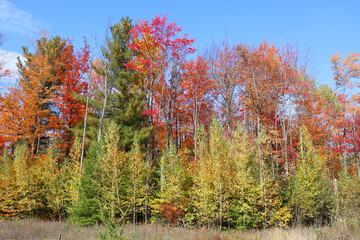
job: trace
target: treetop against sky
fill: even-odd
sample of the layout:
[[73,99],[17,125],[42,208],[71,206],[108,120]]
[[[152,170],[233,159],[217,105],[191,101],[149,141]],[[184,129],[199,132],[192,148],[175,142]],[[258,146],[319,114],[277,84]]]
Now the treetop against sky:
[[240,43],[256,45],[266,40],[279,46],[290,44],[302,51],[302,55],[308,63],[309,72],[321,83],[333,85],[330,57],[339,52],[344,56],[354,52],[359,52],[360,32],[356,31],[359,21],[357,12],[360,6],[359,1],[309,1],[232,1],[228,0],[220,2],[216,1],[147,1],[141,0],[136,2],[107,0],[108,1],[75,1],[65,0],[60,2],[54,1],[45,1],[0,0],[0,32],[5,34],[6,39],[1,47],[5,50],[21,53],[21,46],[28,45],[28,39],[37,39],[44,28],[50,35],[73,38],[75,46],[81,46],[84,35],[93,49],[98,49],[103,43],[106,32],[107,26],[115,21],[119,21],[122,16],[128,16],[135,21],[145,19],[151,19],[158,14],[163,15],[168,13],[168,19],[183,27],[183,32],[189,34],[189,38],[195,38],[194,46],[200,54],[203,49],[215,42],[226,40],[232,43]]

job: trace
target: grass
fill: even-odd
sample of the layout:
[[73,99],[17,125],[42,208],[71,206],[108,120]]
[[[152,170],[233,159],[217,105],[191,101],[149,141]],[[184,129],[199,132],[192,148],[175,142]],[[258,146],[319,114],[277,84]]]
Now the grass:
[[[275,228],[264,230],[238,231],[221,231],[213,229],[171,227],[158,224],[140,225],[133,228],[130,224],[123,227],[124,232],[123,237],[126,239],[167,239],[168,235],[170,240],[179,239],[219,240],[232,239],[237,240],[241,239],[246,240],[260,239],[273,240],[280,240],[278,239],[288,240],[351,240],[360,239],[360,226],[358,222],[349,222],[339,221],[331,227],[309,228],[300,227],[288,229]],[[97,236],[102,227],[85,227],[75,226],[66,222],[45,221],[30,219],[22,220],[0,220],[0,239],[59,239],[59,233],[62,240],[71,239],[83,240],[99,239]]]

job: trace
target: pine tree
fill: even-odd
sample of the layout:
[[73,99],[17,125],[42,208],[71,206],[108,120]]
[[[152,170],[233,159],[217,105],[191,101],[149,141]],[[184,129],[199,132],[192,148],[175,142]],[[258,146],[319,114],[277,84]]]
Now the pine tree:
[[110,28],[111,36],[106,39],[106,45],[102,50],[104,58],[105,58],[101,68],[97,68],[97,71],[108,80],[107,95],[106,113],[105,117],[114,120],[119,127],[120,142],[125,151],[129,151],[135,139],[135,135],[138,136],[140,143],[147,137],[148,131],[143,127],[146,120],[142,113],[145,109],[146,95],[143,88],[143,78],[141,74],[126,68],[124,64],[128,63],[135,54],[130,50],[129,45],[132,41],[130,32],[133,26],[131,19],[122,17],[120,23],[113,24]]
[[[69,210],[70,214],[70,218],[72,222],[78,225],[93,225],[99,222],[101,218],[100,209],[100,178],[99,160],[103,153],[103,150],[100,143],[94,140],[91,145],[87,153],[87,155],[84,161],[82,173],[81,177],[79,176],[79,172],[77,171],[73,173],[73,177],[68,186],[71,198],[72,205]],[[76,159],[71,163],[78,166],[78,160],[80,157],[80,151],[76,150],[80,147],[76,147],[81,143],[76,144],[76,139],[72,153],[72,159]],[[81,169],[77,168],[75,169],[79,170]]]

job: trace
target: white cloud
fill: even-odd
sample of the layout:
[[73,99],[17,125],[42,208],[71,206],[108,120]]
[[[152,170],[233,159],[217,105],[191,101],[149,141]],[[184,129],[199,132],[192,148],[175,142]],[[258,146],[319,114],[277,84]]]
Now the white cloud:
[[26,60],[25,59],[22,54],[1,49],[0,50],[0,60],[2,64],[3,62],[3,68],[6,69],[7,69],[12,72],[16,72],[17,70],[17,68],[16,63],[18,62],[17,58],[20,57],[21,62],[22,61]]
[[0,0],[0,31],[5,32],[11,32],[15,33],[26,34],[30,32],[34,32],[38,31],[39,21],[33,18],[33,16],[28,12],[21,10],[14,4],[6,0]]
[[18,56],[23,63],[25,59],[21,54],[1,49],[0,50],[0,66],[1,66],[3,70],[9,70],[10,72],[10,76],[0,78],[0,93],[3,92],[6,87],[11,86],[15,86],[16,83],[19,77],[18,69],[16,65],[18,61]]

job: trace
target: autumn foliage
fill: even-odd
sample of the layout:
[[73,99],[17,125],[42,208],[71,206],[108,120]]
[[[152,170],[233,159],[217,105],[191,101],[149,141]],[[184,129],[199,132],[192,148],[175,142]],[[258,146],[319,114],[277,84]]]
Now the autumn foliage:
[[[33,53],[24,47],[25,61],[18,64],[20,76],[17,86],[8,88],[0,97],[0,217],[7,218],[34,216],[44,218],[69,219],[78,225],[90,225],[102,222],[111,227],[128,222],[137,223],[160,222],[175,225],[242,229],[326,224],[341,219],[358,219],[360,204],[358,191],[360,172],[359,156],[360,138],[359,94],[353,89],[360,86],[360,54],[354,53],[344,58],[338,53],[331,58],[336,89],[318,83],[298,61],[301,57],[293,46],[280,47],[265,41],[258,45],[232,44],[225,42],[215,43],[198,56],[193,47],[194,40],[182,33],[182,28],[168,21],[168,16],[157,15],[152,19],[133,22],[127,17],[110,27],[110,34],[101,50],[102,55],[92,61],[92,53],[86,40],[82,49],[76,50],[72,41],[44,34],[33,44]],[[0,76],[5,70],[0,68]]]

